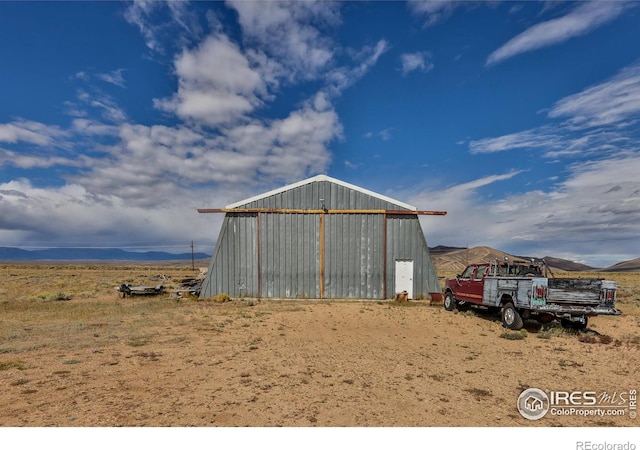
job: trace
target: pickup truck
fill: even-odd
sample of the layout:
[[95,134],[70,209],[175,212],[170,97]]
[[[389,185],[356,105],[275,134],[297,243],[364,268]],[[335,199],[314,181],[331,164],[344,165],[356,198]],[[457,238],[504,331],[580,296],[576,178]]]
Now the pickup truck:
[[546,276],[550,271],[545,263],[517,261],[512,263],[505,259],[505,262],[498,262],[471,264],[459,275],[454,278],[445,280],[443,304],[446,310],[462,309],[467,306],[476,306],[500,312],[503,326],[509,329],[518,330],[522,328],[526,319],[532,319],[544,324],[558,318],[563,326],[579,330],[586,329],[588,322],[588,317],[598,315],[621,315],[620,311],[615,308],[617,287],[615,281],[593,278],[558,278]]

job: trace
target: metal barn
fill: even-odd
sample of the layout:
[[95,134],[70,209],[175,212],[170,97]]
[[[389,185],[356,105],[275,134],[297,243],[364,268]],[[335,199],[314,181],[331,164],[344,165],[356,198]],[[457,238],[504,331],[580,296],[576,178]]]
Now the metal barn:
[[274,298],[324,298],[389,299],[406,290],[410,299],[441,299],[441,290],[418,217],[422,215],[444,215],[446,212],[420,211],[410,205],[324,175],[320,175],[217,209],[198,209],[202,213],[226,213],[200,296],[204,299],[224,292],[233,297]]

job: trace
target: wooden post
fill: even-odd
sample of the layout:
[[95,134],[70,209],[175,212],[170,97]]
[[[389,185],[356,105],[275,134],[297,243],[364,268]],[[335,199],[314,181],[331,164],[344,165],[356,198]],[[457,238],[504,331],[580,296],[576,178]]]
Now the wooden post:
[[319,247],[320,245],[319,253],[320,251],[319,260],[319,295],[321,299],[324,298],[324,267],[325,245],[325,214],[321,212],[320,217],[320,226]]
[[261,214],[259,211],[257,214],[257,272],[258,290],[257,295],[258,293],[258,298],[261,298]]
[[383,273],[382,275],[383,285],[382,300],[386,299],[387,272],[387,215],[385,212],[383,215]]

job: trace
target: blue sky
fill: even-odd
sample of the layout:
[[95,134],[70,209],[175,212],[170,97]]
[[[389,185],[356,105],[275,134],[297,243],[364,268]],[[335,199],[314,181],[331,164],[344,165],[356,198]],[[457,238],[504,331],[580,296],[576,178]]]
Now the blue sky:
[[561,257],[601,267],[640,256],[640,4],[632,1],[544,1],[286,2],[245,0],[221,2],[0,2],[0,246],[37,247],[120,247],[135,250],[161,249],[183,253],[194,240],[198,250],[211,252],[223,217],[197,214],[196,209],[219,207],[318,174],[325,174],[428,210],[447,210],[448,216],[421,218],[429,245],[489,246],[520,255]]

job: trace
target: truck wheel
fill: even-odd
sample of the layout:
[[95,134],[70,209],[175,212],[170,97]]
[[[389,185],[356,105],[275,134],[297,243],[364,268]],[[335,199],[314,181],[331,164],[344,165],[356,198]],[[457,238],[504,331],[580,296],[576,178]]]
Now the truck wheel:
[[502,311],[502,322],[503,326],[509,329],[514,330],[520,330],[523,326],[523,319],[510,301],[503,306]]
[[448,311],[453,311],[456,307],[456,302],[451,292],[447,292],[445,295],[443,303],[444,304],[444,308]]

